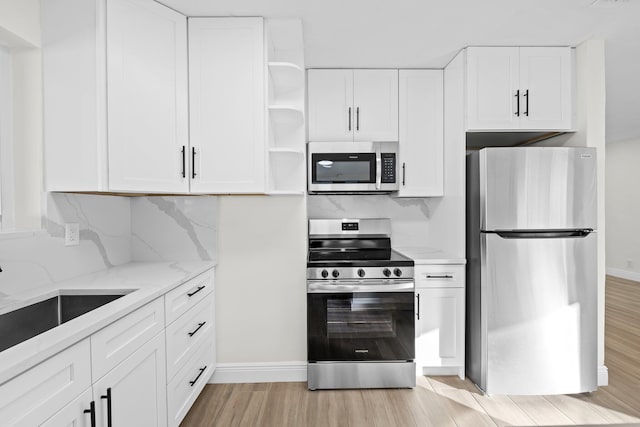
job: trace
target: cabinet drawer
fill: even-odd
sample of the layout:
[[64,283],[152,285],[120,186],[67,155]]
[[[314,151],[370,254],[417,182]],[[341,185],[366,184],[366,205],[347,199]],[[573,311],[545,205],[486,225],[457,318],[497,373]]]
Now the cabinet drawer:
[[173,323],[167,327],[167,378],[169,382],[178,371],[190,357],[195,349],[204,341],[210,340],[214,333],[214,318],[213,314],[214,298],[214,293],[209,293],[204,300],[199,303],[180,317]]
[[168,325],[175,321],[179,317],[192,307],[205,298],[213,289],[213,270],[209,270],[174,289],[165,295],[166,323]]
[[164,321],[163,298],[161,297],[142,307],[104,328],[91,336],[91,349],[93,380],[96,381],[133,353],[146,342],[164,329]]
[[34,425],[39,424],[54,414],[91,386],[90,346],[88,338],[50,358],[0,386],[0,418],[2,426],[25,425]]
[[416,287],[440,288],[447,287],[456,288],[465,286],[465,265],[458,265],[453,264],[449,265],[415,265],[415,283]]
[[194,350],[191,358],[184,364],[173,379],[169,382],[167,391],[168,405],[168,426],[178,426],[183,419],[211,376],[214,370],[213,339],[209,339],[204,341],[201,346]]

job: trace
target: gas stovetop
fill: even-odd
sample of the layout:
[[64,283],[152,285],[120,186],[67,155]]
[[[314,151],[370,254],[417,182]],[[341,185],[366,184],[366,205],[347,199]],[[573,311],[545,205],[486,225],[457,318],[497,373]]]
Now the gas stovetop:
[[413,278],[413,260],[391,249],[390,228],[390,223],[388,219],[351,219],[317,220],[311,219],[309,223],[309,249],[307,263],[307,278],[315,280],[368,279],[408,279]]

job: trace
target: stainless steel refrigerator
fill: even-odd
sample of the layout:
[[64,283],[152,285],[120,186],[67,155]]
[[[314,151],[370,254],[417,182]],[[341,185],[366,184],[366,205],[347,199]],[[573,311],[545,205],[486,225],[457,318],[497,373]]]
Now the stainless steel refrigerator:
[[467,154],[467,309],[466,368],[469,378],[487,394],[514,394],[518,395],[567,394],[594,391],[597,387],[597,328],[596,149],[577,147],[509,147],[505,148],[487,148]]

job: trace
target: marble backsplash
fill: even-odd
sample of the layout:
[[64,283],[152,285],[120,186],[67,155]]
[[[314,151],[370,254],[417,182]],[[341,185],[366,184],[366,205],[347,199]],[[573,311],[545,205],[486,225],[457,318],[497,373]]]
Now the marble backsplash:
[[155,196],[131,198],[131,228],[132,260],[137,261],[217,261],[217,240],[218,198],[213,196]]
[[[216,197],[206,196],[136,197],[55,193],[46,193],[42,230],[14,233],[0,234],[0,296],[18,293],[50,283],[61,281],[133,261],[217,261],[217,236],[218,202]],[[64,223],[79,223],[81,241],[75,246],[64,246]]]
[[445,198],[397,198],[386,195],[309,195],[307,199],[307,210],[309,218],[390,218],[392,227],[392,246],[397,247],[432,247],[464,258],[464,244],[459,242],[464,238],[464,217],[459,227],[460,220],[455,220],[451,215],[457,215],[457,208],[451,205],[459,202],[451,197]]
[[[0,293],[7,294],[20,292],[49,283],[60,281],[97,271],[131,261],[131,216],[129,199],[123,197],[71,194],[49,193],[44,196],[46,198],[41,230],[0,235],[0,266],[3,270],[0,274]],[[64,246],[64,223],[78,223],[80,230],[80,240],[77,246]]]

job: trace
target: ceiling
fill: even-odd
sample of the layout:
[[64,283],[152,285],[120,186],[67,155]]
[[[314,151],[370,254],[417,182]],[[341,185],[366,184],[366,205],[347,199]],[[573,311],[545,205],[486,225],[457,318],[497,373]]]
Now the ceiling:
[[483,0],[289,0],[159,0],[164,4],[189,16],[263,16],[269,18],[299,17],[303,20],[306,67],[383,68],[443,68],[461,48],[471,45],[577,45],[589,39],[605,40],[607,105],[606,110],[606,141],[611,142],[640,138],[640,6],[640,0]]

